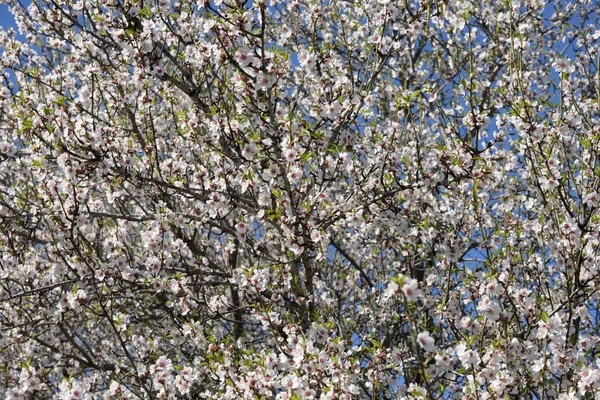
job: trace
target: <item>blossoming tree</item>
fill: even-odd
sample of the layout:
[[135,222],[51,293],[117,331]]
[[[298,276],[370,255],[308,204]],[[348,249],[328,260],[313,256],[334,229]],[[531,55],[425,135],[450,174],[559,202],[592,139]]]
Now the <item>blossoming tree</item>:
[[598,6],[589,0],[402,0],[246,0],[182,1],[154,0],[6,1],[14,14],[21,36],[9,29],[0,31],[2,77],[0,101],[0,387],[5,399],[119,399],[190,398],[223,399],[387,399],[600,398],[598,291],[600,228],[600,98]]

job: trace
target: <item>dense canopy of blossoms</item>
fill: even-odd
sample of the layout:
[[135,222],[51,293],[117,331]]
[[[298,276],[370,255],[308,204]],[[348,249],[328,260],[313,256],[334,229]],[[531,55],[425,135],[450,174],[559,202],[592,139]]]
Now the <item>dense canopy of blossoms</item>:
[[210,1],[130,0],[3,0],[14,14],[19,31],[0,30],[0,348],[0,389],[6,399],[451,399],[600,399],[598,291],[600,282],[600,38],[598,4],[587,0],[216,0]]

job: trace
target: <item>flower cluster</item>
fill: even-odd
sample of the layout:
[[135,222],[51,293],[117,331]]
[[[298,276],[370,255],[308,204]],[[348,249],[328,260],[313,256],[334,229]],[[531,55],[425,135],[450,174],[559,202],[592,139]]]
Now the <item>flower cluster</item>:
[[0,30],[0,390],[6,399],[178,399],[393,399],[600,398],[599,330],[600,228],[600,118],[597,62],[600,48],[597,1],[400,1],[378,0],[335,1],[41,0],[3,0],[0,12],[8,5],[17,27]]

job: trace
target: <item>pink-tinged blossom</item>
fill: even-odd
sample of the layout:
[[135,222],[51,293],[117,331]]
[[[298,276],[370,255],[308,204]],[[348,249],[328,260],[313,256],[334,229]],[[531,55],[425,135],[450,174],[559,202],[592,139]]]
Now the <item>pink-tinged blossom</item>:
[[111,396],[119,396],[123,391],[123,389],[119,383],[115,381],[112,381],[109,388],[108,393]]
[[436,367],[444,371],[449,371],[453,370],[453,365],[455,361],[455,359],[452,355],[450,351],[446,351],[446,352],[440,354],[436,354],[435,359],[436,363]]
[[326,328],[322,326],[316,326],[312,328],[311,327],[310,333],[316,342],[320,344],[324,344],[327,340],[328,336],[328,333]]
[[423,331],[425,332],[420,332],[417,336],[417,342],[421,348],[428,352],[434,352],[436,349],[435,343],[435,339],[432,337],[428,331]]
[[593,192],[588,194],[587,194],[584,201],[585,203],[586,204],[591,207],[596,207],[598,204],[600,200],[600,196],[597,192]]
[[500,284],[496,281],[492,281],[488,283],[484,287],[482,295],[483,293],[493,296],[499,294],[502,288]]
[[480,361],[479,355],[473,350],[467,347],[467,344],[462,343],[455,347],[456,354],[461,362],[469,367],[477,365]]
[[6,400],[22,400],[25,398],[20,394],[18,389],[9,389],[4,395]]
[[89,86],[85,85],[86,86],[82,86],[79,91],[79,99],[83,101],[89,99],[92,95],[92,93]]
[[571,61],[565,58],[559,58],[552,63],[552,66],[557,73],[570,73],[574,72],[575,68]]
[[14,144],[7,142],[2,142],[4,143],[0,143],[0,153],[10,157],[14,156],[16,153],[16,149],[14,145]]
[[301,66],[312,72],[314,69],[316,65],[316,60],[313,54],[305,51],[299,54],[298,58]]
[[552,190],[557,188],[559,184],[559,180],[553,177],[550,177],[543,180],[542,187],[547,190]]
[[479,302],[478,307],[480,311],[484,316],[486,318],[493,321],[497,321],[499,319],[501,310],[499,302],[492,299],[488,295],[483,296]]
[[236,227],[237,237],[241,240],[245,240],[248,232],[250,228],[249,224],[242,222],[240,222],[236,224],[235,229]]
[[407,278],[402,286],[401,290],[407,298],[408,300],[413,301],[417,301],[423,292],[418,288],[418,280],[411,278]]
[[20,375],[19,380],[20,386],[23,393],[30,392],[28,393],[33,393],[36,391],[43,389],[45,385],[42,383],[37,375],[37,370],[33,367],[29,366],[28,368],[23,368]]
[[597,368],[584,367],[580,374],[580,380],[577,385],[580,394],[584,395],[591,391],[600,389],[600,372]]
[[288,179],[291,184],[298,184],[303,175],[302,169],[298,166],[295,165],[290,167],[287,176]]
[[322,106],[321,116],[324,117],[328,118],[333,120],[337,118],[341,111],[341,107],[338,101],[335,101],[334,103],[328,104]]
[[265,91],[271,88],[275,82],[275,78],[271,75],[262,72],[257,75],[255,79],[256,79],[255,86],[256,90],[260,90]]
[[67,295],[67,299],[69,307],[73,309],[79,309],[86,300],[88,297],[87,293],[83,290],[79,289],[75,292],[71,292]]
[[394,281],[390,281],[382,295],[382,300],[383,302],[387,302],[391,297],[398,294],[399,292],[399,285]]
[[284,151],[284,160],[287,162],[294,162],[296,159],[298,155],[298,152],[294,149],[288,149]]

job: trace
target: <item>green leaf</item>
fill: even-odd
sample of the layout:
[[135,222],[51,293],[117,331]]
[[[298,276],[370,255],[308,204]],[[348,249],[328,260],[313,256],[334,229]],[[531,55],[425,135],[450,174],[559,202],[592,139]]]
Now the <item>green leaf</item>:
[[479,211],[478,210],[478,180],[476,179],[474,179],[473,184],[473,191],[472,195],[473,199],[473,203],[475,212]]
[[55,101],[55,104],[63,106],[62,105],[66,104],[66,103],[68,99],[66,96],[58,96]]
[[147,19],[152,17],[152,11],[149,4],[148,4],[142,9],[141,9],[139,13],[140,17],[145,18]]
[[19,133],[21,133],[30,129],[31,127],[32,129],[33,124],[31,120],[32,119],[26,118],[28,119],[23,120],[23,126],[19,131]]

